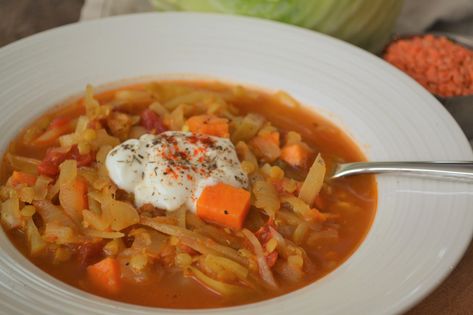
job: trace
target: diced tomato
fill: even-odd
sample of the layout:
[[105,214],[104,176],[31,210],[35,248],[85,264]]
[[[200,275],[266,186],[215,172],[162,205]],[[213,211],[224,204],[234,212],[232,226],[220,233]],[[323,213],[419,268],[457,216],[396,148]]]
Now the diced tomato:
[[64,161],[66,159],[67,153],[60,150],[56,148],[49,148],[44,159],[45,160],[54,164],[58,165]]
[[255,236],[257,237],[261,244],[265,244],[267,242],[271,239],[271,233],[269,229],[268,225],[263,225],[256,233],[255,231]]
[[278,258],[278,252],[276,251],[274,251],[266,255],[266,261],[268,265],[270,268],[274,266]]
[[270,226],[274,228],[274,223],[271,218],[266,224],[262,226],[259,230],[255,232],[255,236],[257,237],[261,244],[265,244],[272,238],[272,234],[270,228],[269,229]]
[[[255,231],[255,235],[258,239],[264,248],[266,248],[266,244],[270,241],[272,237],[272,233],[270,227],[271,227],[275,228],[274,223],[271,218],[270,220],[256,232]],[[265,256],[267,263],[270,268],[273,267],[276,262],[278,258],[278,252],[275,250],[271,252],[265,252]]]
[[59,173],[59,165],[67,159],[73,159],[77,161],[77,166],[86,166],[91,164],[95,159],[95,153],[91,152],[84,154],[80,154],[76,145],[75,145],[67,152],[65,152],[59,148],[52,148],[48,149],[44,158],[38,166],[37,168],[39,173],[46,176],[53,177],[57,176]]
[[154,134],[158,134],[163,132],[167,130],[167,129],[164,125],[161,119],[155,112],[150,109],[145,109],[141,114],[141,125],[149,132]]
[[57,166],[52,164],[52,163],[42,161],[37,167],[38,171],[39,174],[44,175],[50,177],[55,177],[59,172],[59,170]]
[[51,177],[55,177],[59,172],[59,165],[67,158],[67,153],[60,151],[56,148],[51,148],[46,151],[45,156],[37,168],[39,174]]
[[73,145],[67,155],[67,159],[73,159],[77,161],[77,166],[81,167],[82,166],[87,166],[91,164],[95,159],[95,153],[91,151],[89,153],[81,155],[76,145]]

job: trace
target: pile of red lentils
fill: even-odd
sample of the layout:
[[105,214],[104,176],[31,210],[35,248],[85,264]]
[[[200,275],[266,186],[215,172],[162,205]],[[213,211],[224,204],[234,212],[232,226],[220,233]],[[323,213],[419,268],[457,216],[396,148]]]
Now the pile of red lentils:
[[455,43],[443,36],[424,35],[405,39],[400,39],[395,41],[389,45],[383,58],[411,76],[433,94],[443,97],[460,96],[473,94],[473,51]]

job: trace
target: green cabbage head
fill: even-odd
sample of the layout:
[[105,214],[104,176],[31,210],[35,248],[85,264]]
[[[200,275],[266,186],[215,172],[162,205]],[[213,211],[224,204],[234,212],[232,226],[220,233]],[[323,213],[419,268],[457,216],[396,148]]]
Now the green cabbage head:
[[373,52],[379,52],[389,39],[404,0],[150,0],[157,10],[168,11],[183,11],[214,12],[244,15],[270,19],[292,24],[319,31],[352,43]]

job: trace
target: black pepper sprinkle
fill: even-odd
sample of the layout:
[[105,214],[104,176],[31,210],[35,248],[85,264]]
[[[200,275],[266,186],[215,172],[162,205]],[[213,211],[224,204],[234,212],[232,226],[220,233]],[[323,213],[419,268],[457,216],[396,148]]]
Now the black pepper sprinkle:
[[125,144],[121,144],[121,147],[125,150],[132,150],[133,152],[133,146],[130,144],[123,143]]
[[142,164],[141,160],[136,157],[138,156],[134,155],[133,155],[132,159],[132,163],[134,161],[138,162],[138,164]]

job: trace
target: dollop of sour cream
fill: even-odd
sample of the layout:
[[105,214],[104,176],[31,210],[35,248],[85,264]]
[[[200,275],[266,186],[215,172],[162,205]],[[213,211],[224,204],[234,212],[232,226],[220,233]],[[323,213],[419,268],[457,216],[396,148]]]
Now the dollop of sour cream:
[[110,178],[120,188],[135,195],[135,205],[139,207],[145,204],[151,204],[156,207],[170,211],[176,210],[184,205],[191,211],[196,212],[196,202],[204,188],[219,183],[223,183],[245,189],[248,185],[247,175],[243,172],[234,147],[229,139],[177,131],[168,131],[157,135],[146,134],[137,139],[130,139],[117,146],[108,153],[105,164]]

